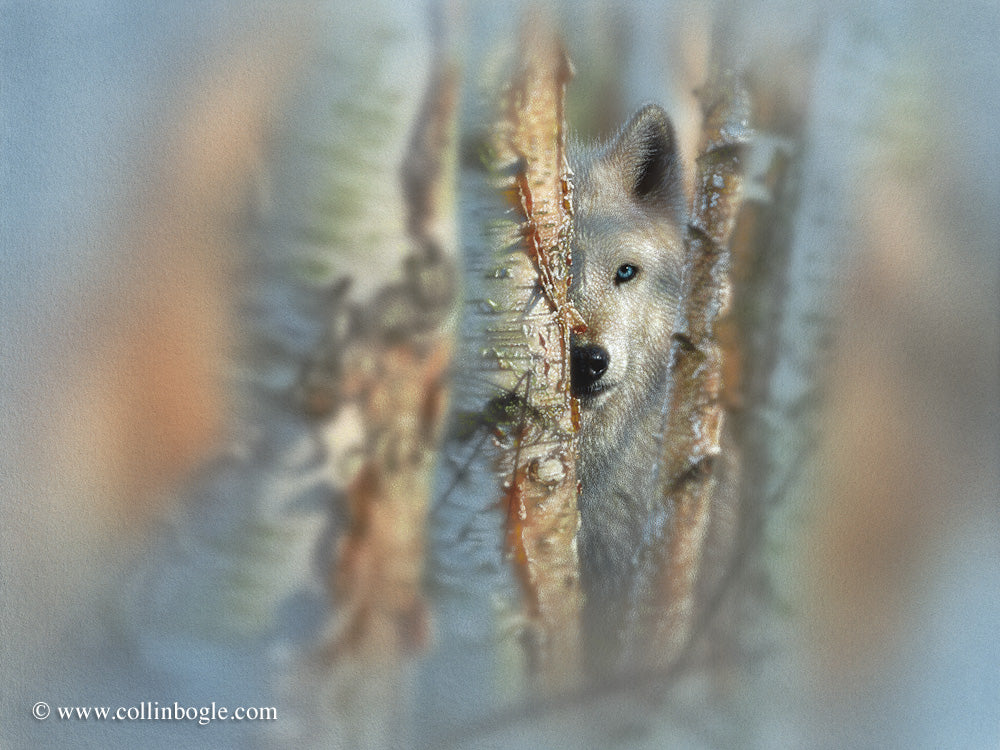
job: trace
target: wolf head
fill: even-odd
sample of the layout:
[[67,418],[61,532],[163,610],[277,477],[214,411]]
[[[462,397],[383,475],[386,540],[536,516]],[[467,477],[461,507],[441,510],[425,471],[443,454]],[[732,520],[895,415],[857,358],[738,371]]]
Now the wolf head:
[[600,457],[623,445],[622,438],[654,409],[658,415],[665,395],[668,352],[681,292],[685,194],[673,130],[667,115],[659,106],[649,105],[640,110],[609,144],[582,153],[570,148],[570,162],[575,174],[572,282],[569,295],[587,324],[587,331],[572,338],[572,387],[581,404],[584,464],[601,463]]

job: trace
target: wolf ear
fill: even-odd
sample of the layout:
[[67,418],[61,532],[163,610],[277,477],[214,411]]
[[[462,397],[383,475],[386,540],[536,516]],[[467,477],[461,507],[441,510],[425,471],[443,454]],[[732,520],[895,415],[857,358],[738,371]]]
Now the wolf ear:
[[632,117],[611,145],[606,154],[620,174],[628,191],[641,205],[677,213],[683,217],[685,203],[681,171],[673,128],[666,112],[656,104],[648,104]]

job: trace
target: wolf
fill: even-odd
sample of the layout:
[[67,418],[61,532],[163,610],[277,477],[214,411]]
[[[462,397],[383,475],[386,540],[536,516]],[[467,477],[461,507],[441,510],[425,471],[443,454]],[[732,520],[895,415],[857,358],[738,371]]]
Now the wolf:
[[570,298],[586,323],[586,331],[571,337],[571,387],[581,406],[578,465],[580,526],[577,539],[586,604],[584,625],[591,652],[607,653],[619,644],[637,553],[641,546],[643,529],[656,497],[656,472],[662,440],[664,404],[668,393],[668,357],[681,299],[687,200],[674,130],[665,111],[652,103],[639,110],[610,142],[589,148],[570,142],[567,153],[573,176],[573,223]]

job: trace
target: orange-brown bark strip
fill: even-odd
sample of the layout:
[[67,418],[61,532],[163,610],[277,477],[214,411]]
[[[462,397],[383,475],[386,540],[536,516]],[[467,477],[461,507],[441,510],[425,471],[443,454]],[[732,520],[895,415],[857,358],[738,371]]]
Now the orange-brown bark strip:
[[346,491],[348,530],[338,543],[330,582],[338,605],[335,626],[321,655],[328,664],[348,655],[378,663],[390,663],[427,645],[429,634],[428,611],[421,595],[429,482],[434,463],[433,441],[443,419],[443,388],[450,357],[450,341],[441,340],[427,350],[400,344],[350,368],[343,381],[351,386],[343,397],[359,405],[370,427],[371,439],[364,462]]
[[508,504],[507,551],[522,586],[524,609],[534,631],[527,640],[528,662],[536,668],[541,684],[551,689],[569,686],[577,679],[580,660],[580,619],[581,598],[575,540],[578,527],[574,404],[569,385],[569,336],[583,323],[568,299],[570,261],[569,248],[571,179],[565,154],[564,89],[572,72],[561,41],[536,17],[525,30],[520,51],[520,68],[510,90],[507,109],[497,129],[500,160],[516,164],[512,188],[523,218],[522,241],[529,273],[518,276],[535,279],[538,304],[528,301],[528,309],[516,311],[530,370],[525,380],[526,406],[513,450],[504,463],[510,468],[504,497]]
[[702,141],[697,167],[694,209],[687,237],[687,269],[684,306],[684,327],[676,334],[671,354],[673,389],[664,445],[664,501],[669,507],[669,523],[652,593],[659,606],[651,610],[655,617],[645,625],[651,651],[662,664],[674,660],[690,635],[694,605],[694,596],[715,483],[724,415],[721,350],[716,339],[715,323],[727,308],[730,291],[728,241],[734,227],[742,196],[741,156],[746,141],[748,109],[746,99],[735,82],[721,76],[700,93],[704,118]]

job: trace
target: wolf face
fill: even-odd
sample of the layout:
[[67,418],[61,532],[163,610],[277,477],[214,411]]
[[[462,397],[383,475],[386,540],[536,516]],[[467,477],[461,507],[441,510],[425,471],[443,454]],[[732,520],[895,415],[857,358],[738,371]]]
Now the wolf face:
[[684,189],[673,131],[665,111],[652,104],[639,111],[609,144],[590,150],[570,148],[569,155],[575,183],[571,299],[587,323],[587,331],[572,337],[572,387],[581,404],[580,450],[581,528],[578,541],[584,585],[593,607],[619,596],[625,587],[653,499],[653,468],[658,458],[670,343],[680,302],[683,261]]
[[589,153],[569,155],[575,172],[572,300],[588,325],[587,331],[574,337],[572,349],[572,384],[583,410],[582,439],[595,438],[612,446],[639,414],[662,405],[668,348],[679,303],[683,255],[684,195],[672,129],[664,110],[651,104],[635,115],[612,144]]

